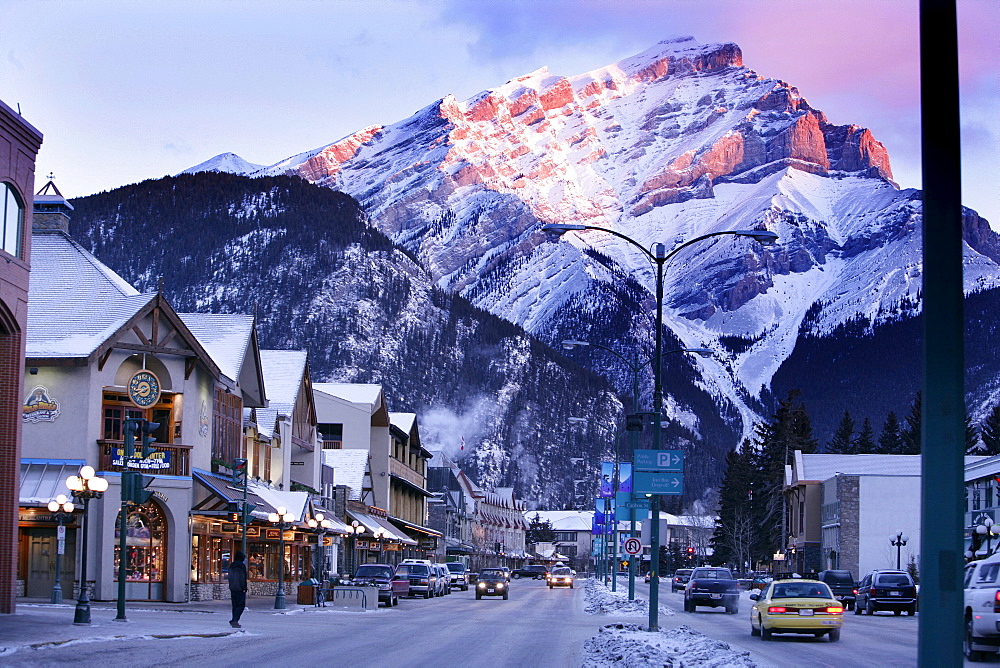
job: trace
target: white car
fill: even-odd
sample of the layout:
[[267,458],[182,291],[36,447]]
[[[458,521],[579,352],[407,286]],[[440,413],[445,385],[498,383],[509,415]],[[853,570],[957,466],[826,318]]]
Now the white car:
[[964,588],[964,654],[969,661],[981,661],[1000,652],[1000,554],[995,554],[982,560],[970,562],[965,569]]

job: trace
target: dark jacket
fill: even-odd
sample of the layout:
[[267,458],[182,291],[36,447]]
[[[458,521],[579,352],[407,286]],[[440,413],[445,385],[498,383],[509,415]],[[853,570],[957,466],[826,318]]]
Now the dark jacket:
[[245,563],[241,562],[235,562],[230,564],[228,576],[229,587],[231,591],[247,591],[247,569]]

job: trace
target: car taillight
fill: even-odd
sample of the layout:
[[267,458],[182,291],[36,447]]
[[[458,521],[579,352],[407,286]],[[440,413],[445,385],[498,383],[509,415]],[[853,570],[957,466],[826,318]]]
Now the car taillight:
[[994,613],[1000,613],[1000,589],[995,593],[994,602]]
[[821,611],[825,611],[826,613],[833,614],[842,614],[844,609],[840,606],[830,606],[824,609],[821,609]]
[[858,589],[853,589],[852,591],[855,596],[858,594]]
[[785,607],[772,606],[768,608],[768,614],[778,614],[785,613],[789,610]]
[[876,595],[876,588],[873,586],[870,588],[869,595],[874,596]]

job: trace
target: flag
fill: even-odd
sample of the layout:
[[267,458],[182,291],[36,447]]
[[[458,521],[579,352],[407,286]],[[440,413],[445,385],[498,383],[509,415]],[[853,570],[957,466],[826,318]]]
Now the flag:
[[461,439],[461,447],[460,449],[464,451],[465,446],[465,442],[464,435]]

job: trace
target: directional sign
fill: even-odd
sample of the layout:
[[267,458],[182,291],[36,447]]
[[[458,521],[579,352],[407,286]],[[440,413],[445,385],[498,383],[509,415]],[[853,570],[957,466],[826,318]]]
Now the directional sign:
[[642,550],[642,546],[640,540],[637,538],[628,538],[624,543],[624,551],[628,554],[634,556],[639,554]]
[[[675,450],[634,450],[634,466],[637,471],[683,471],[684,457],[683,451]],[[635,488],[636,492],[641,491]]]
[[670,495],[679,495],[683,493],[683,472],[657,472],[637,471],[634,475],[634,492],[639,493]]

